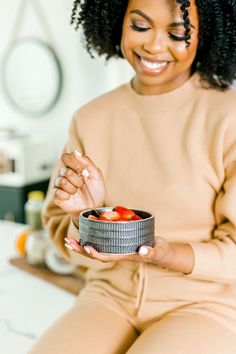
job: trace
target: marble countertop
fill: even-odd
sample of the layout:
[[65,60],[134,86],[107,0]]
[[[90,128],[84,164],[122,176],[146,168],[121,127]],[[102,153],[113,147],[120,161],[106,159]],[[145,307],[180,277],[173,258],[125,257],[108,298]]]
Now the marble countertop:
[[14,241],[18,233],[25,228],[25,225],[2,221],[0,221],[0,352],[4,354],[26,354],[29,349],[35,341],[46,329],[51,324],[73,304],[75,296],[43,280],[22,271],[10,264],[8,260],[17,255],[14,246]]

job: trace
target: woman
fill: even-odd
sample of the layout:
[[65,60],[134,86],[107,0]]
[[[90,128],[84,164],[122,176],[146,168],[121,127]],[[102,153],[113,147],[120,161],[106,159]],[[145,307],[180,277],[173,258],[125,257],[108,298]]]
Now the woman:
[[[79,109],[73,117],[65,150],[52,178],[44,213],[44,221],[54,242],[65,256],[86,269],[86,284],[72,309],[56,322],[36,344],[30,353],[85,354],[150,354],[181,353],[234,354],[236,349],[236,147],[235,90],[230,87],[235,77],[236,51],[236,1],[187,1],[163,0],[91,1],[74,1],[72,20],[76,27],[83,26],[88,52],[111,57],[123,57],[134,69],[135,75],[131,82],[101,96]],[[81,247],[77,241],[77,231],[74,222],[82,210],[93,207],[91,195],[96,207],[122,205],[152,212],[156,218],[156,238],[154,247],[140,247],[138,254],[117,256],[100,254],[89,246]]]

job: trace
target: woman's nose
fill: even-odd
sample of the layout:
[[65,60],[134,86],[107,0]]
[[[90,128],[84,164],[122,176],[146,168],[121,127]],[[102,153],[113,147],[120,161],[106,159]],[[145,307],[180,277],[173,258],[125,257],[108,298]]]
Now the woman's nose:
[[159,31],[160,32],[155,32],[151,33],[150,37],[143,43],[143,49],[147,52],[151,54],[154,54],[166,51],[168,47],[165,35],[163,33]]

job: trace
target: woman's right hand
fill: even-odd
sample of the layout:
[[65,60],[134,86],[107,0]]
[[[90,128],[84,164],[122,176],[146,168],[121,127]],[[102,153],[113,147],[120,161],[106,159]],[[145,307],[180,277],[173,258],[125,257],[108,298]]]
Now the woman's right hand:
[[59,175],[55,178],[54,185],[54,203],[65,211],[72,214],[72,216],[78,216],[82,210],[98,207],[102,207],[104,205],[105,195],[105,186],[103,174],[99,168],[95,165],[91,159],[86,156],[80,156],[80,152],[76,151],[72,153],[64,153],[61,158],[64,165],[59,171]]

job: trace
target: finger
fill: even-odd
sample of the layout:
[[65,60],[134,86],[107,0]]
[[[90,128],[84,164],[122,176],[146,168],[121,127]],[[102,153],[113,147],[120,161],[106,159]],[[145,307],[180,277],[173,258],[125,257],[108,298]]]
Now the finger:
[[83,178],[80,174],[76,173],[71,169],[64,166],[64,167],[60,169],[59,174],[60,176],[65,178],[73,185],[77,188],[81,188],[83,186],[84,182]]
[[101,178],[101,172],[100,170],[89,157],[85,155],[83,156],[79,156],[76,152],[73,152],[73,153],[75,157],[78,161],[82,161],[82,163],[84,167],[82,174],[84,177],[88,177],[90,176],[95,179],[97,179]]
[[139,249],[139,255],[144,258],[148,259],[152,259],[154,255],[153,250],[151,247],[147,246],[141,246]]
[[58,176],[55,180],[55,187],[59,188],[70,194],[75,194],[78,188],[71,183],[68,179],[64,177]]
[[86,156],[85,155],[80,157],[79,155],[74,152],[70,154],[65,152],[62,156],[62,160],[65,165],[73,170],[78,174],[82,174],[83,170],[87,170],[88,172],[86,177],[91,177],[95,179],[101,178],[101,172],[93,162],[91,159]]
[[65,247],[82,255],[89,258],[89,256],[82,246],[81,247],[79,243],[75,238],[71,237],[69,237],[64,239],[65,241]]
[[78,189],[82,187],[84,184],[83,178],[78,176],[72,179],[78,184],[76,185],[69,180],[65,177],[58,176],[55,180],[55,187],[61,188],[62,189],[66,192],[72,194],[76,193]]
[[65,242],[65,246],[70,249],[77,252],[81,253],[85,253],[83,247],[81,247],[77,241],[77,240],[72,237],[67,237],[69,238],[64,238]]
[[66,167],[71,169],[78,174],[81,175],[82,172],[84,168],[82,161],[78,161],[78,160],[73,153],[64,153],[61,158],[62,162],[64,163]]
[[139,255],[147,259],[152,260],[160,261],[168,252],[169,248],[169,244],[167,240],[161,237],[156,237],[155,240],[154,247],[150,247],[145,245],[140,247],[139,250]]
[[90,257],[90,258],[98,260],[102,262],[110,262],[127,261],[132,261],[136,260],[137,255],[125,255],[127,254],[116,255],[110,254],[100,253],[93,248],[93,247],[86,245],[85,244],[84,249],[86,252]]
[[70,199],[71,196],[72,195],[59,188],[54,188],[53,191],[53,196],[55,197],[53,197],[55,204],[58,201],[62,201]]

